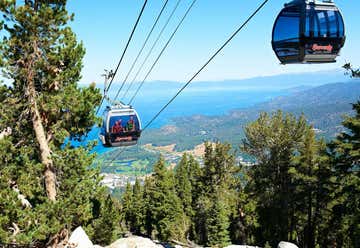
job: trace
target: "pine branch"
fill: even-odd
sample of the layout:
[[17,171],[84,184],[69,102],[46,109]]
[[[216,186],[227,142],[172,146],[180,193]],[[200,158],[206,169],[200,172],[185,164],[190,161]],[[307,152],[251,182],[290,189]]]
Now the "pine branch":
[[345,73],[346,75],[350,75],[350,77],[355,78],[360,78],[360,69],[354,69],[352,65],[350,63],[346,63],[343,67],[346,71]]
[[74,248],[78,246],[76,244],[68,243],[69,237],[69,233],[68,229],[64,228],[65,229],[60,230],[57,234],[51,237],[46,246],[46,247],[51,248],[63,247]]
[[188,244],[175,240],[171,240],[171,242],[177,245],[179,245],[183,247],[194,248],[200,247],[192,242],[191,243],[189,242]]

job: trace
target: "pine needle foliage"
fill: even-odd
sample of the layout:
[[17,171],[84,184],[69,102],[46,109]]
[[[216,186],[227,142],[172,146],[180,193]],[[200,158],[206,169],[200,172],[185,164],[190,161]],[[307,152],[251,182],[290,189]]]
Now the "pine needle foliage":
[[[68,140],[80,140],[97,122],[94,109],[101,99],[100,91],[92,84],[88,87],[79,87],[77,83],[81,78],[82,61],[85,51],[83,44],[78,42],[76,36],[67,23],[75,17],[66,11],[66,0],[45,1],[41,0],[30,0],[22,1],[9,0],[0,2],[0,11],[3,16],[1,24],[0,59],[0,66],[7,83],[0,86],[0,129],[12,128],[12,135],[0,141],[0,240],[5,243],[9,243],[44,246],[55,246],[67,237],[74,228],[81,225],[90,233],[94,233],[92,222],[102,215],[96,208],[97,202],[102,207],[109,208],[109,202],[101,199],[106,199],[104,190],[100,185],[99,170],[90,168],[96,154],[89,155],[91,146],[74,148]],[[30,204],[22,204],[18,197],[20,193]]]

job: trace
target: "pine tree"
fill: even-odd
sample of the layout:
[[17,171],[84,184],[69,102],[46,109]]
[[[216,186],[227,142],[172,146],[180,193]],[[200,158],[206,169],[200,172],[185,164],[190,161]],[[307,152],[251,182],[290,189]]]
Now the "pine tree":
[[148,237],[153,237],[153,233],[155,220],[153,215],[152,214],[152,208],[151,204],[152,202],[152,193],[154,190],[154,181],[152,177],[148,177],[145,179],[144,186],[143,194],[144,212],[144,228],[145,232]]
[[251,193],[247,193],[246,187],[249,180],[247,173],[246,167],[241,165],[240,168],[240,175],[237,188],[238,190],[237,194],[236,203],[230,215],[230,235],[232,243],[241,245],[254,244],[255,242],[255,234],[258,227],[258,216],[256,210],[257,202],[251,197]]
[[231,150],[230,144],[225,144],[217,143],[213,148],[213,144],[207,143],[206,142],[205,147],[204,164],[201,181],[203,182],[203,191],[207,194],[213,194],[223,189],[225,194],[230,193],[229,190],[234,184],[233,178],[233,174],[236,173],[238,168],[235,167],[235,157]]
[[337,201],[333,208],[334,215],[333,224],[338,228],[335,230],[336,236],[336,244],[343,247],[359,247],[360,245],[359,239],[360,231],[360,172],[359,168],[360,160],[360,100],[356,103],[352,105],[355,112],[354,116],[346,117],[342,125],[348,130],[339,135],[336,140],[329,145],[335,165],[335,170],[337,177],[337,182],[340,186]]
[[192,186],[189,177],[189,164],[188,159],[186,154],[185,153],[182,157],[181,161],[179,163],[176,168],[175,176],[176,184],[176,190],[178,195],[182,202],[184,211],[187,215],[187,216],[192,217],[193,213],[192,206]]
[[149,193],[149,211],[152,216],[157,238],[163,241],[167,241],[171,239],[184,240],[186,229],[188,225],[185,220],[181,202],[176,192],[174,175],[172,171],[167,170],[164,159],[161,156],[159,160],[154,166],[154,171],[153,178],[154,182],[153,187]]
[[299,244],[301,247],[314,248],[318,242],[322,235],[327,236],[326,233],[321,233],[321,227],[320,223],[326,223],[329,210],[328,205],[333,198],[333,183],[334,177],[329,159],[326,155],[326,146],[324,141],[316,141],[315,133],[312,127],[307,127],[304,134],[303,141],[296,154],[293,158],[293,163],[289,170],[292,179],[293,189],[292,200],[294,203],[295,218],[298,235]]
[[192,155],[189,155],[187,165],[188,163],[188,172],[189,178],[191,185],[193,198],[196,198],[197,196],[197,191],[199,190],[200,186],[200,180],[202,173],[199,163]]
[[229,210],[225,200],[219,195],[214,199],[212,201],[212,207],[210,208],[208,217],[206,222],[208,233],[208,240],[207,245],[213,247],[224,247],[230,243],[230,237],[228,229],[230,224],[229,221]]
[[[4,77],[8,78],[10,85],[1,87],[0,94],[0,130],[10,126],[13,134],[1,143],[3,148],[0,152],[0,161],[4,161],[0,167],[1,182],[5,182],[0,194],[9,196],[0,199],[1,213],[0,234],[6,243],[14,240],[18,243],[27,244],[31,242],[54,245],[62,240],[70,230],[79,225],[85,225],[93,218],[92,207],[93,197],[101,189],[99,185],[100,179],[98,171],[89,169],[95,155],[89,155],[89,148],[75,148],[68,144],[67,138],[78,140],[92,128],[96,121],[94,110],[101,97],[95,86],[80,88],[76,85],[81,77],[82,59],[84,55],[83,45],[78,43],[75,35],[67,24],[74,17],[66,11],[66,0],[49,1],[27,0],[23,5],[16,1],[10,0],[0,2],[0,10],[4,17],[1,27],[4,34],[0,43],[0,64]],[[16,192],[20,192],[30,203],[25,208],[13,203],[17,199]],[[13,234],[8,230],[14,230]]]
[[132,200],[130,224],[131,228],[130,231],[136,235],[140,235],[142,230],[144,219],[144,213],[145,213],[143,197],[143,192],[140,183],[138,179],[137,178],[133,187],[133,193]]
[[93,234],[92,235],[93,238],[92,241],[97,244],[102,245],[107,245],[111,242],[115,240],[122,235],[122,231],[120,228],[120,213],[121,209],[118,200],[114,199],[107,193],[103,193],[103,198],[101,202],[97,202],[93,206],[97,208],[95,211],[99,213],[92,223]]
[[224,144],[218,143],[214,145],[207,143],[205,145],[204,166],[202,170],[198,185],[199,185],[198,196],[195,200],[195,205],[196,216],[194,225],[198,243],[207,245],[211,244],[212,245],[216,244],[219,245],[227,243],[230,238],[228,231],[230,223],[229,220],[231,209],[235,208],[236,186],[235,174],[236,176],[238,169],[235,165],[235,157],[231,150],[231,146],[228,144]]
[[126,188],[122,198],[122,218],[125,222],[125,224],[130,231],[132,228],[131,223],[132,225],[132,220],[131,222],[132,217],[132,213],[133,195],[132,187],[130,183],[131,182],[127,182]]
[[197,240],[196,235],[196,220],[197,218],[195,209],[197,208],[197,204],[198,200],[202,193],[201,190],[201,176],[202,174],[200,166],[198,161],[191,155],[189,155],[187,160],[188,176],[188,180],[190,181],[191,189],[191,212],[185,209],[185,213],[189,214],[191,213],[190,218],[190,226],[188,234],[188,238],[192,240]]
[[250,179],[247,188],[248,192],[254,195],[257,203],[257,211],[259,215],[259,221],[260,227],[258,240],[268,240],[272,245],[276,245],[279,240],[288,240],[293,238],[292,234],[295,228],[293,218],[294,207],[291,203],[292,189],[291,177],[289,171],[293,154],[301,144],[306,126],[305,118],[301,116],[298,120],[293,116],[287,113],[284,117],[283,112],[279,111],[271,117],[266,113],[262,113],[256,121],[248,125],[245,130],[246,139],[241,147],[244,152],[249,154],[256,159],[256,165],[252,167],[249,172]]

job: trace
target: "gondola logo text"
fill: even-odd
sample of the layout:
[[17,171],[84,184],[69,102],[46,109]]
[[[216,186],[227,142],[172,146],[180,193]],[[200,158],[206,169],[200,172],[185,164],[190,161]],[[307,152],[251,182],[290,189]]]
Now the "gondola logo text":
[[333,48],[333,46],[332,45],[322,46],[317,44],[313,44],[312,49],[314,51],[325,51],[332,52]]

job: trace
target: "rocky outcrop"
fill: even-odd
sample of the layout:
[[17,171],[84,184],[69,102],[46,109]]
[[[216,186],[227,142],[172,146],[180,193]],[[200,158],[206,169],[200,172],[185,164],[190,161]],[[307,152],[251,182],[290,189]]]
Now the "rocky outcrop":
[[94,248],[94,246],[85,232],[81,226],[75,229],[71,235],[65,248]]
[[85,232],[82,227],[79,227],[74,230],[69,239],[65,248],[141,248],[163,248],[164,246],[157,244],[153,241],[147,238],[140,237],[136,236],[131,236],[126,238],[122,238],[120,239],[108,246],[104,247],[97,245],[93,245],[93,244]]
[[[93,245],[89,238],[85,232],[81,227],[77,227],[74,231],[70,237],[68,243],[64,248],[157,248],[172,247],[174,246],[162,245],[147,238],[136,236],[132,236],[125,238],[119,239],[110,245],[105,247],[102,247],[98,245]],[[297,248],[299,247],[291,243],[283,241],[279,243],[278,248]],[[223,248],[261,248],[257,246],[238,245],[230,245]],[[187,248],[190,246],[181,246],[184,245],[180,243],[173,247],[177,248],[181,248],[185,247]]]
[[163,246],[158,244],[147,238],[140,237],[136,236],[129,236],[131,237],[123,238],[122,238],[118,240],[109,246],[105,247],[108,248],[137,248],[141,247],[152,248],[163,248]]
[[282,241],[278,244],[278,248],[298,248],[298,246],[296,246],[296,245],[289,242]]
[[241,245],[231,245],[224,248],[259,248],[261,247],[255,246]]

